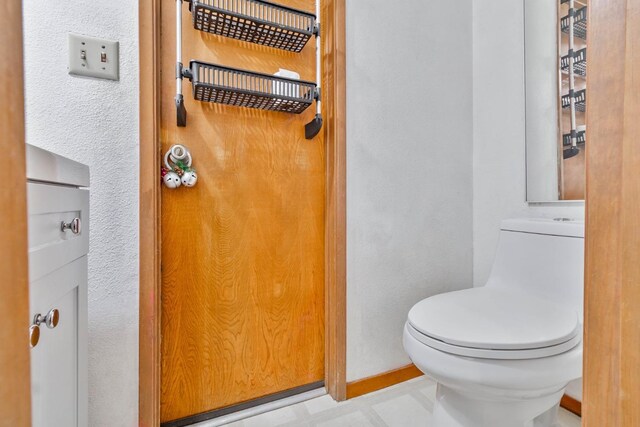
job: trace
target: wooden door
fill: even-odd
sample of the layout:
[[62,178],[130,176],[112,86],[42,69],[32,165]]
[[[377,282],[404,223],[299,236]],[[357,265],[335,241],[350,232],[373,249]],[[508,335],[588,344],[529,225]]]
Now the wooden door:
[[0,240],[2,244],[0,251],[0,275],[3,279],[0,289],[0,312],[3,316],[0,338],[2,345],[0,353],[0,426],[25,427],[31,424],[29,329],[29,309],[27,255],[26,192],[24,115],[22,19],[22,0],[5,0],[0,3],[0,95],[5,101],[0,108],[0,127],[2,134],[0,145],[5,161],[5,177],[0,189],[0,199],[5,226],[0,227]]
[[[324,376],[324,273],[325,149],[323,133],[311,141],[304,139],[304,124],[314,117],[313,107],[297,115],[193,102],[189,80],[184,83],[185,102],[188,113],[187,127],[177,128],[174,102],[175,80],[175,23],[174,1],[162,1],[161,70],[161,139],[163,151],[175,143],[185,144],[191,151],[199,178],[196,187],[162,191],[162,275],[161,420],[165,422],[221,408],[323,380]],[[315,81],[314,40],[310,41],[302,53],[296,54],[202,33],[193,29],[186,2],[183,8],[183,64],[193,59],[272,74],[283,68],[299,72],[303,80]],[[282,0],[280,4],[309,11],[314,11],[314,0]]]
[[585,314],[583,424],[588,427],[614,426],[619,427],[640,427],[640,308],[640,198],[640,0],[590,0],[587,112],[588,137],[586,147],[587,152]]

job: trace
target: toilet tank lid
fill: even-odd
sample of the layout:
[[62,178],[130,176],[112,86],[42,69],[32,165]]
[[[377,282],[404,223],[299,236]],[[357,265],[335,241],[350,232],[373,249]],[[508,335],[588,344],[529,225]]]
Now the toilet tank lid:
[[584,238],[584,221],[575,219],[558,217],[556,218],[532,218],[506,219],[502,221],[501,230],[527,233],[571,237]]

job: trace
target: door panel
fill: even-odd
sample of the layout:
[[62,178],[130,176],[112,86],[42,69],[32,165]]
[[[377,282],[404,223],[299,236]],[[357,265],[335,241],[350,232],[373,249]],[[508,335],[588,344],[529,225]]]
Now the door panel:
[[[192,100],[190,82],[184,81],[185,102],[188,113],[187,128],[177,128],[174,101],[175,45],[174,2],[162,2],[162,76],[161,81],[163,150],[175,143],[185,144],[191,151],[199,179],[195,188],[162,189],[162,381],[161,420],[168,421],[216,409],[321,380],[324,376],[324,244],[325,148],[322,133],[312,141],[304,139],[304,124],[314,118],[313,106],[300,115],[295,115],[199,103]],[[301,54],[290,53],[202,33],[193,29],[186,4],[183,10],[183,63],[195,59],[272,74],[283,68],[297,71],[303,80],[315,80],[314,40],[310,41]],[[313,0],[288,0],[280,4],[310,11],[314,10]]]
[[640,176],[639,172],[640,158],[640,96],[640,0],[590,0],[589,5],[589,53],[588,74],[590,91],[587,97],[587,122],[589,134],[586,146],[587,167],[585,288],[585,317],[583,405],[583,426],[588,427],[612,426],[621,427],[636,427],[640,425],[640,376],[638,369],[640,362],[640,262]]
[[1,144],[4,159],[4,177],[0,194],[0,204],[4,207],[2,217],[4,225],[0,230],[0,240],[2,244],[0,251],[0,277],[4,278],[0,290],[0,311],[3,317],[0,339],[3,347],[0,353],[0,378],[2,382],[0,389],[0,423],[14,427],[31,426],[31,409],[29,367],[30,359],[27,341],[27,318],[29,310],[27,252],[25,148],[24,116],[24,82],[22,30],[22,0],[5,0],[0,3],[0,73],[2,80],[0,95],[6,101],[0,109],[0,128],[2,132]]
[[59,324],[53,329],[49,329],[44,324],[40,324],[40,339],[37,345],[31,349],[32,422],[34,427],[45,426],[81,426],[86,424],[85,404],[81,404],[79,399],[86,399],[86,390],[78,390],[79,382],[85,378],[79,378],[84,356],[80,351],[79,343],[84,337],[79,336],[79,323],[82,319],[86,320],[81,303],[87,279],[86,257],[83,257],[35,281],[30,283],[30,310],[32,317],[37,313],[45,315],[54,308],[59,311]]

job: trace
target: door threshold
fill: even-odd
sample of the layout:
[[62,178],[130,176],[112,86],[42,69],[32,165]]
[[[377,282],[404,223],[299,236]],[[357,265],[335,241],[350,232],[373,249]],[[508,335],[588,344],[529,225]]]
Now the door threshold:
[[227,407],[168,422],[162,423],[160,427],[217,427],[285,407],[309,400],[327,394],[323,381],[320,381],[306,385],[287,390]]

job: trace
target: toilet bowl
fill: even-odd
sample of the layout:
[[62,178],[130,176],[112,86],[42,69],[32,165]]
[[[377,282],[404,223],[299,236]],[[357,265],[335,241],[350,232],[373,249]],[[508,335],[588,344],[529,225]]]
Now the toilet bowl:
[[556,425],[557,408],[568,383],[582,376],[582,354],[584,226],[582,222],[533,219],[503,220],[496,256],[490,276],[485,286],[437,295],[421,301],[410,310],[403,334],[404,349],[418,368],[437,382],[436,401],[434,405],[433,422],[434,427],[552,427]]

